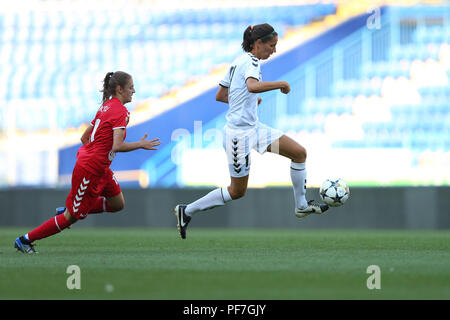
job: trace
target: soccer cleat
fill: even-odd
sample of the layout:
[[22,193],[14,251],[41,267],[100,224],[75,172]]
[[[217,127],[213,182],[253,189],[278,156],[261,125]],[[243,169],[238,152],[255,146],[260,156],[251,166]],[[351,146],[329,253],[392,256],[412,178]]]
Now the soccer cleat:
[[309,200],[308,203],[307,207],[306,207],[302,209],[296,208],[295,211],[295,215],[300,219],[304,218],[310,214],[321,214],[328,210],[329,206],[325,204],[321,204],[313,200]]
[[184,212],[186,207],[186,205],[177,205],[174,210],[174,213],[177,219],[178,224],[177,225],[178,230],[182,239],[186,239],[186,230],[189,223],[191,219],[191,217],[186,215]]
[[17,250],[22,252],[23,253],[33,254],[37,252],[31,242],[27,241],[24,237],[18,237],[15,241],[14,246]]
[[[55,216],[60,215],[58,214],[63,214],[65,212],[66,208],[67,207],[58,207],[57,209],[56,207],[56,212]],[[70,226],[68,226],[67,229],[70,229]]]

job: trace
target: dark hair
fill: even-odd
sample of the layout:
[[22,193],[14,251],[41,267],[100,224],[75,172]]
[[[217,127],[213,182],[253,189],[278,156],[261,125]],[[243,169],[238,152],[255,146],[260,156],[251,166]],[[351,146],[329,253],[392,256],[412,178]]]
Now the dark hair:
[[249,52],[253,49],[253,44],[260,38],[264,43],[270,40],[274,37],[278,35],[275,31],[273,27],[267,23],[263,23],[265,24],[260,24],[252,26],[248,26],[244,32],[243,37],[242,47],[244,51]]
[[106,102],[111,96],[116,94],[116,89],[117,85],[122,86],[120,87],[124,88],[128,82],[131,78],[131,77],[132,76],[125,72],[121,71],[117,71],[115,72],[108,72],[105,77],[103,83],[103,90],[100,91],[104,93],[103,94],[102,103]]

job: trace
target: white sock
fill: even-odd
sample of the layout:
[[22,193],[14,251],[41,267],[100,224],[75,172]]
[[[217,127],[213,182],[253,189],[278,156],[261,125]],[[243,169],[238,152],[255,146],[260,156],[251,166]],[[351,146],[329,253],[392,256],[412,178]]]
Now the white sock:
[[305,196],[306,194],[306,172],[305,163],[301,163],[291,162],[290,174],[293,186],[296,208],[304,209],[307,205],[307,201]]
[[207,210],[218,206],[222,206],[226,203],[232,200],[227,187],[222,187],[224,188],[219,188],[212,191],[207,194],[203,197],[188,205],[185,209],[185,214],[189,216],[197,212]]

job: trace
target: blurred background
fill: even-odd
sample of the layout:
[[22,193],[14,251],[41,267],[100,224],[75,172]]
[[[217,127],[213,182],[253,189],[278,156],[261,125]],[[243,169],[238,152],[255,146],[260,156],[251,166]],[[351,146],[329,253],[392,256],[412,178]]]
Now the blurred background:
[[[258,115],[262,122],[282,130],[307,148],[308,188],[317,188],[325,178],[340,177],[349,183],[352,195],[344,208],[361,216],[361,211],[373,210],[373,216],[365,226],[449,228],[450,224],[448,209],[450,177],[450,8],[448,1],[185,0],[110,0],[106,1],[60,0],[17,0],[0,7],[0,193],[3,224],[21,224],[13,216],[22,213],[30,223],[30,209],[22,205],[30,199],[46,198],[38,207],[43,211],[63,203],[66,197],[81,135],[100,105],[102,81],[108,71],[124,70],[133,76],[136,90],[133,101],[126,105],[132,116],[127,131],[127,141],[137,141],[148,131],[150,138],[160,138],[162,142],[158,152],[138,151],[117,155],[111,166],[127,196],[133,200],[128,210],[140,211],[149,209],[143,197],[160,198],[170,193],[163,211],[183,200],[192,201],[205,190],[229,184],[229,175],[219,130],[224,126],[227,105],[215,101],[216,90],[230,63],[240,52],[243,32],[248,25],[269,22],[279,34],[277,53],[262,64],[263,80],[287,80],[291,86],[291,93],[285,96],[278,91],[263,93]],[[272,154],[259,155],[253,152],[249,188],[272,191],[270,198],[275,210],[287,202],[293,211],[293,198],[289,173],[289,160]],[[384,211],[384,206],[397,217],[418,211],[403,224],[377,224],[377,214]],[[264,198],[260,190],[241,202],[222,210],[255,211],[254,204]],[[328,226],[341,226],[337,220],[329,219]],[[430,221],[420,215],[425,212],[432,217]]]

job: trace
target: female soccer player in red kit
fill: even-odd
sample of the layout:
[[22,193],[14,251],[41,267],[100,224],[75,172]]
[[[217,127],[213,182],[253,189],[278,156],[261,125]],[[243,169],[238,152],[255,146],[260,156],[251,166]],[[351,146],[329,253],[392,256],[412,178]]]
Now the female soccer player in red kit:
[[90,213],[110,212],[121,211],[124,207],[124,198],[119,185],[109,167],[117,152],[129,152],[137,149],[154,150],[160,144],[159,139],[146,140],[147,134],[139,141],[130,143],[125,142],[127,126],[130,114],[124,104],[130,102],[135,91],[132,77],[123,71],[108,72],[104,78],[103,91],[103,102],[90,126],[86,129],[81,138],[83,145],[77,153],[77,160],[73,171],[71,189],[66,201],[66,208],[63,212],[48,220],[40,226],[15,240],[15,248],[24,253],[36,253],[32,243],[37,240],[48,237],[60,232],[79,220],[83,219]]

